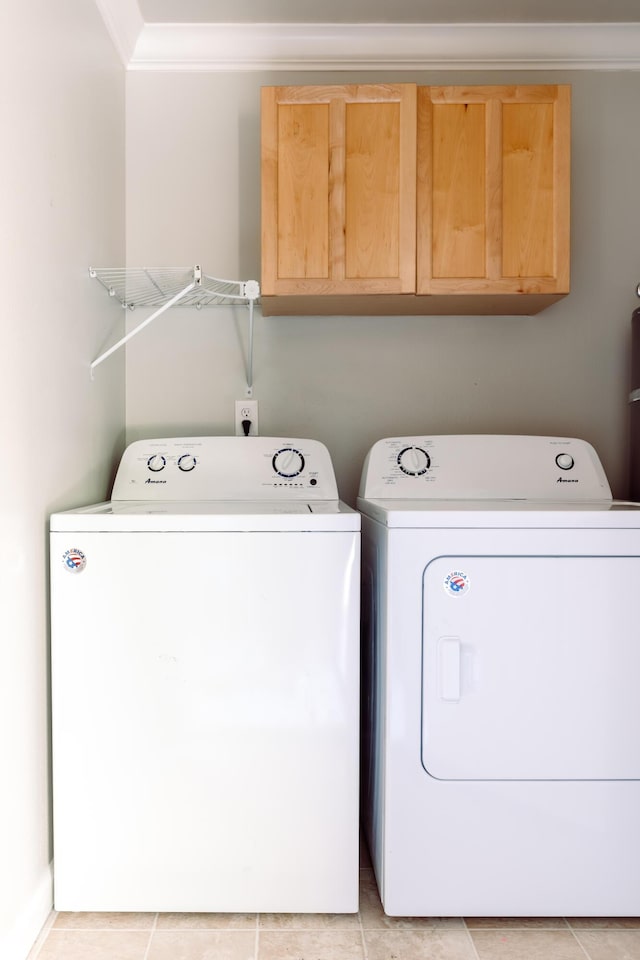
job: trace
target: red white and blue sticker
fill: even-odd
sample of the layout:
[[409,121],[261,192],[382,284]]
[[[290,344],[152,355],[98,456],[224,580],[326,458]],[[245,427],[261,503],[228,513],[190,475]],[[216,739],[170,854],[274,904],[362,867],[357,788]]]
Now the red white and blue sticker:
[[64,553],[62,558],[64,566],[69,572],[76,573],[82,572],[86,566],[86,557],[82,551],[76,548],[71,548]]
[[470,590],[470,582],[467,574],[462,571],[457,570],[449,573],[445,578],[443,584],[445,592],[452,597],[459,597],[464,595]]

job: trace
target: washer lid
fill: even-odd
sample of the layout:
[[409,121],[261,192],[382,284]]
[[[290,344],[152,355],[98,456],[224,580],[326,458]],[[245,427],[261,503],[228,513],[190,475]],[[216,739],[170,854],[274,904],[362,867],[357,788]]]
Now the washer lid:
[[333,500],[309,502],[292,501],[272,502],[251,501],[199,502],[111,501],[53,514],[50,523],[51,531],[156,532],[168,531],[201,532],[255,532],[268,531],[285,532],[292,531],[307,532],[360,531],[360,514],[342,502]]

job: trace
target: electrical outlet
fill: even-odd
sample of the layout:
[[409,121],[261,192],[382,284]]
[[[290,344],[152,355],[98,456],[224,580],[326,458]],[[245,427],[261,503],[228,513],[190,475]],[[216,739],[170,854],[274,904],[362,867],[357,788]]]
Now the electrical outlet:
[[[258,436],[258,404],[257,400],[235,400],[235,436]],[[243,421],[250,421],[249,433],[247,434],[243,426]]]

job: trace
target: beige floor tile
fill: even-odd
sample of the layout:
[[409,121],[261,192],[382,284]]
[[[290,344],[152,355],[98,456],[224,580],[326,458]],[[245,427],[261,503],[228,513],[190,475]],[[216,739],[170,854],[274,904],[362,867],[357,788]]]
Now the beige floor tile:
[[112,912],[59,912],[53,924],[55,929],[108,930],[115,929],[126,930],[133,930],[152,929],[156,913]]
[[640,928],[640,917],[580,917],[578,918],[566,918],[570,926],[574,929],[627,929]]
[[323,931],[270,931],[260,932],[258,944],[258,960],[364,960],[364,951],[360,931],[337,930],[333,931],[321,930]]
[[303,930],[360,929],[358,915],[354,914],[261,914],[258,921],[260,930]]
[[255,930],[257,925],[257,914],[211,913],[162,913],[158,915],[157,930],[209,929],[248,930]]
[[156,931],[153,935],[150,948],[146,960],[255,960],[255,951],[256,935],[254,931],[208,930],[192,930],[175,931]]
[[38,960],[144,960],[149,938],[149,932],[127,930],[123,931],[113,930],[72,930],[52,929],[38,956]]
[[425,929],[364,930],[367,960],[475,960],[476,954],[466,931],[443,928]]
[[579,942],[584,948],[590,960],[640,960],[640,929],[609,929],[607,930],[576,930],[575,934]]
[[524,918],[514,917],[464,917],[466,924],[469,929],[531,929],[567,929],[567,923],[564,918],[552,917],[528,917]]
[[506,928],[501,930],[471,930],[470,934],[480,960],[585,960],[584,953],[571,930],[510,929]]
[[364,870],[360,870],[360,918],[364,929],[419,929],[424,930],[434,928],[440,929],[463,930],[464,926],[462,918],[434,918],[390,917],[385,914],[381,904],[373,870]]

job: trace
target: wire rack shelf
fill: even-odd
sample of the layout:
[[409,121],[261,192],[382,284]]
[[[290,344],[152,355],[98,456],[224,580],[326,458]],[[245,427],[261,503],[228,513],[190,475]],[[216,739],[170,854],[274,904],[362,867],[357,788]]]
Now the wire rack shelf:
[[98,280],[110,295],[126,308],[161,306],[178,294],[182,305],[207,306],[235,302],[255,301],[259,296],[259,285],[257,281],[227,280],[207,275],[197,266],[189,269],[166,268],[90,268],[90,276]]
[[260,295],[259,283],[254,280],[227,280],[205,274],[197,264],[191,269],[173,268],[89,268],[89,272],[122,307],[132,310],[138,307],[156,308],[144,320],[91,363],[91,376],[96,367],[129,341],[165,311],[173,305],[202,307],[229,304],[247,304],[249,312],[249,338],[247,368],[247,396],[252,395],[253,321],[254,317],[253,308]]

